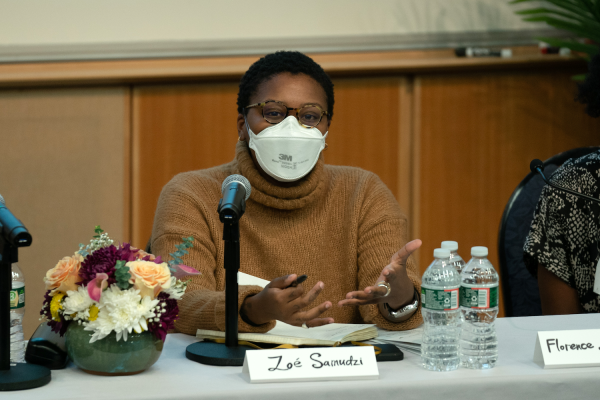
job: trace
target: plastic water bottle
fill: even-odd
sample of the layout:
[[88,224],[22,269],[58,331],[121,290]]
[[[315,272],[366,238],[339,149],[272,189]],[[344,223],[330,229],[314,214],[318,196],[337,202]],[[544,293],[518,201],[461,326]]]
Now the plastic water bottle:
[[25,344],[22,325],[22,321],[25,311],[25,281],[20,269],[15,262],[12,266],[12,287],[10,293],[10,358],[11,362],[17,362],[21,363],[25,362],[24,358],[25,348]]
[[460,276],[456,270],[449,262],[450,252],[446,249],[434,249],[434,259],[423,275],[421,289],[422,313],[424,320],[423,336],[421,348],[421,359],[422,365],[425,369],[437,371],[448,371],[457,369],[460,362],[459,354],[460,316],[458,294],[459,296]]
[[458,242],[454,241],[444,241],[440,244],[442,249],[448,249],[450,252],[450,262],[455,268],[460,275],[466,263],[458,253]]
[[487,259],[488,251],[486,247],[478,246],[471,249],[472,258],[466,265],[461,275],[460,306],[463,321],[460,342],[460,348],[461,366],[473,369],[486,369],[494,367],[498,358],[497,339],[495,328],[495,321],[498,311],[498,287],[499,277],[489,260]]

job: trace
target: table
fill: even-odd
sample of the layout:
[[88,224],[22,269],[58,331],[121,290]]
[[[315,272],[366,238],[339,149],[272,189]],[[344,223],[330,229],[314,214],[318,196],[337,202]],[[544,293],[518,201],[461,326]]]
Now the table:
[[165,348],[158,362],[143,374],[121,377],[103,377],[86,374],[72,365],[65,370],[53,371],[51,383],[41,388],[16,392],[1,392],[2,400],[18,399],[22,400],[119,399],[140,400],[161,399],[305,399],[309,398],[333,400],[409,399],[474,399],[481,400],[504,399],[583,399],[600,397],[600,367],[545,370],[532,361],[537,330],[600,329],[600,314],[583,315],[503,318],[496,321],[499,344],[499,359],[495,369],[478,371],[462,369],[450,372],[434,372],[423,370],[419,365],[419,356],[406,352],[404,361],[379,363],[380,380],[253,384],[244,380],[240,367],[215,367],[198,364],[184,358],[185,346],[196,341],[194,337],[181,334],[168,335]]

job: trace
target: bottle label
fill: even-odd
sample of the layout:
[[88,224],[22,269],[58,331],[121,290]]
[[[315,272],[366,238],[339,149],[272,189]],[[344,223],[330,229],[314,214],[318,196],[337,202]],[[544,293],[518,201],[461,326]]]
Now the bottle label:
[[498,286],[492,287],[471,287],[461,286],[460,291],[460,306],[463,307],[481,309],[498,307]]
[[433,289],[422,287],[421,290],[421,297],[422,307],[428,309],[449,311],[458,309],[459,304],[458,300],[459,292],[459,288],[445,289]]
[[10,291],[10,309],[14,309],[23,308],[25,305],[25,287],[20,287],[22,288],[16,288]]

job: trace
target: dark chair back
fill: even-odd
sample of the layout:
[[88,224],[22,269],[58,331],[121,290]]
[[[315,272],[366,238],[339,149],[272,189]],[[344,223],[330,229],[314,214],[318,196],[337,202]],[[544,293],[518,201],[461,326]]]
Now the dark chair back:
[[[530,316],[541,315],[541,306],[537,281],[526,269],[523,259],[523,249],[526,238],[529,232],[534,212],[542,190],[545,184],[542,178],[536,173],[530,172],[520,183],[512,194],[504,210],[501,221],[498,240],[498,249],[505,316]],[[555,155],[544,162],[544,174],[548,179],[557,168],[570,158],[578,158],[600,149],[600,147],[583,147],[574,149]]]

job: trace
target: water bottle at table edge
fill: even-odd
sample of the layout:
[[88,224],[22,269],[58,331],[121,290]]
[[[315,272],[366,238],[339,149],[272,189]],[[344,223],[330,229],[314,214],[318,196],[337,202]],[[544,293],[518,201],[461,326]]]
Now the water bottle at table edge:
[[455,268],[460,275],[463,269],[466,264],[462,257],[458,253],[458,242],[454,241],[445,241],[441,242],[441,249],[448,249],[450,252],[450,262]]
[[446,249],[434,249],[434,260],[424,273],[421,286],[422,315],[424,320],[423,335],[421,347],[421,364],[426,369],[436,371],[449,371],[457,369],[460,363],[459,352],[460,316],[458,297],[460,285],[460,276],[454,267],[449,263],[450,251]]
[[487,247],[479,246],[471,248],[472,259],[466,264],[461,275],[460,306],[462,321],[462,330],[460,338],[460,348],[461,366],[473,369],[486,369],[495,367],[498,355],[495,321],[498,311],[498,289],[499,277],[491,262],[487,259],[488,251]]
[[11,268],[12,282],[12,287],[10,293],[10,358],[11,362],[17,362],[21,363],[25,362],[24,358],[25,348],[25,344],[22,325],[22,322],[25,311],[25,282],[24,277],[17,263],[13,263]]

